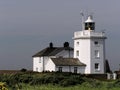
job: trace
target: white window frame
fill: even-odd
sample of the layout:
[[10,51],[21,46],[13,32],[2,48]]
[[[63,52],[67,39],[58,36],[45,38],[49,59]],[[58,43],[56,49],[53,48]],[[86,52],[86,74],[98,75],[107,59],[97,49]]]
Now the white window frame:
[[95,50],[94,54],[95,52],[95,58],[98,58],[96,59],[100,58],[100,54],[99,50]]
[[79,50],[76,51],[76,56],[79,56]]
[[[95,63],[94,65],[95,71],[100,71],[100,64],[99,63]],[[96,67],[96,65],[97,65],[97,66]]]

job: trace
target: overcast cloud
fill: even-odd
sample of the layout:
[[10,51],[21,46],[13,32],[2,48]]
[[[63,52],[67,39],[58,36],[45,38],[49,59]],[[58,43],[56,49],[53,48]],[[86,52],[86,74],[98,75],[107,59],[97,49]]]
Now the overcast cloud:
[[73,42],[72,38],[75,31],[77,31],[81,30],[81,20],[80,11],[82,10],[85,14],[86,16],[91,13],[93,13],[94,19],[96,23],[96,31],[100,31],[105,29],[106,34],[108,38],[106,41],[106,58],[109,60],[111,68],[114,70],[118,70],[120,68],[119,63],[120,65],[120,49],[119,51],[120,42],[119,37],[120,39],[120,28],[119,30],[120,24],[120,0],[0,0],[0,61],[1,61],[0,65],[0,69],[19,69],[23,68],[32,69],[32,55],[44,48],[48,46],[49,42],[53,42],[55,46],[62,46],[63,42],[68,41],[69,41],[72,47],[73,47]]

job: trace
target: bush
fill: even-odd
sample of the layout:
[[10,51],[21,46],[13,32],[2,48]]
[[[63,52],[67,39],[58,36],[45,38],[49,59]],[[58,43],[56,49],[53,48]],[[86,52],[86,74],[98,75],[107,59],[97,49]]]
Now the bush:
[[28,83],[31,85],[39,85],[43,84],[44,80],[43,78],[39,77],[33,77],[33,79]]
[[119,87],[120,89],[120,79],[116,80],[113,84],[113,87]]
[[21,76],[20,74],[18,81],[21,83],[28,83],[33,80],[33,76],[29,74],[22,74]]
[[80,75],[72,75],[70,76],[65,78],[59,83],[60,85],[66,87],[64,86],[69,86],[78,84],[82,84],[84,81],[81,77]]
[[55,84],[62,86],[68,86],[73,85],[80,84],[84,82],[84,79],[82,79],[81,75],[69,73],[58,73],[52,72],[54,73],[41,73],[25,72],[18,72],[20,73],[8,74],[1,74],[0,77],[1,82],[6,82],[8,86],[12,87],[14,89],[16,86],[19,87],[20,83],[26,83],[32,85],[39,85],[46,84],[50,84],[57,85]]
[[19,71],[24,72],[28,71],[26,70],[28,69],[23,68]]
[[95,79],[85,78],[84,77],[85,83],[83,84],[87,87],[96,88],[100,88],[102,86],[102,82],[99,81]]
[[76,84],[76,80],[65,79],[60,82],[60,86],[64,86],[64,87],[72,85],[75,85]]
[[63,76],[59,74],[47,74],[42,77],[44,80],[44,84],[46,84],[50,83],[54,85],[54,84],[58,84],[59,82],[60,81],[64,79],[64,76]]
[[0,82],[0,90],[8,90],[6,86],[6,83]]

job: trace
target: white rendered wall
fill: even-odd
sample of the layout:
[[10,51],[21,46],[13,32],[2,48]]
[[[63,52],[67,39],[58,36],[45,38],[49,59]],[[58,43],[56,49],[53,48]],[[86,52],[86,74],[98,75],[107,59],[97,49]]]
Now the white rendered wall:
[[68,58],[73,58],[73,50],[68,51],[70,50],[64,50],[62,51],[56,55],[56,57],[63,56],[61,57]]
[[[33,71],[40,72],[44,71],[42,70],[47,71],[51,71],[49,72],[54,71],[58,71],[58,67],[62,67],[62,71],[65,72],[73,72],[74,74],[74,67],[77,67],[77,73],[81,73],[81,74],[85,73],[85,66],[55,66],[55,65],[51,59],[51,57],[34,57],[33,60]],[[53,56],[54,58],[56,57],[54,56]],[[44,66],[43,64],[44,62]]]
[[51,71],[56,71],[55,65],[51,59],[49,57],[49,59],[46,64],[45,66],[45,70],[48,71],[53,72]]
[[46,66],[48,62],[49,58],[50,57],[33,57],[33,71],[40,72],[42,72],[47,70]]
[[[75,32],[74,37],[74,58],[79,58],[79,59],[82,63],[86,64],[85,73],[88,74],[97,73],[101,74],[99,73],[104,73],[104,69],[105,53],[105,34],[101,32],[100,33],[98,32],[90,31],[88,30],[84,31],[86,30],[83,31]],[[100,54],[100,57],[99,58],[95,58],[95,50],[98,50]],[[99,63],[100,66],[99,70],[95,70],[95,63]],[[98,41],[99,45],[98,46],[93,43],[96,41]],[[79,51],[79,55],[78,57],[76,51]],[[79,41],[79,46],[78,44]]]
[[[91,66],[91,73],[101,73],[101,74],[105,73],[105,67],[104,69],[105,65],[104,67],[105,59],[105,39],[92,39],[91,42],[91,63],[92,61]],[[100,57],[98,58],[95,57],[95,50],[98,50],[100,54],[99,53]],[[100,67],[99,66],[99,70],[95,70],[95,66],[94,68],[95,63],[99,63]],[[98,41],[98,45],[93,44],[95,43],[93,42]]]
[[43,70],[43,58],[41,57],[33,57],[33,71],[40,72],[44,71]]
[[62,67],[62,72],[70,72],[74,73],[74,67],[77,67],[77,73],[79,73],[84,74],[85,72],[85,66],[56,66],[56,71],[58,71],[58,68],[61,67]]
[[[85,71],[85,73],[91,73],[90,69],[91,71],[90,66],[91,68],[90,62],[91,64],[90,59],[91,58],[90,55],[91,57],[90,53],[91,55],[90,50],[90,40],[88,39],[76,39],[78,40],[74,40],[74,58],[78,58],[82,63],[86,64]],[[79,56],[76,55],[76,51],[78,50],[79,52]],[[79,42],[79,45],[77,45],[77,42]]]
[[73,50],[69,51],[70,50],[64,50],[62,51],[55,56],[52,56],[48,57],[50,56],[46,56],[42,57],[44,56],[40,57],[33,57],[33,71],[39,72],[46,71],[55,71],[55,68],[53,64],[50,59],[51,58],[55,58],[60,56],[68,58],[71,57],[73,57]]

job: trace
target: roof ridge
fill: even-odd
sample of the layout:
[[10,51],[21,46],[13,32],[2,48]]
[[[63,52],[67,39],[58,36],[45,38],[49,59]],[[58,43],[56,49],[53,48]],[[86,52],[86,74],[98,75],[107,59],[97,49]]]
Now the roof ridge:
[[51,47],[47,47],[43,49],[31,57],[35,57],[46,56],[54,56],[63,50],[69,50],[70,48],[70,50],[74,48],[70,47],[66,47],[68,48],[64,47],[55,47],[49,48]]

